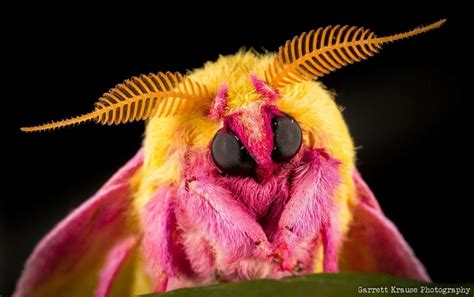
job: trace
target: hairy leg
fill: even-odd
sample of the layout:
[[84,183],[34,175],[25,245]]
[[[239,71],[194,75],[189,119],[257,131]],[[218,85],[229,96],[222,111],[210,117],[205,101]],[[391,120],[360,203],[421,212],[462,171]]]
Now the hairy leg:
[[272,241],[276,247],[274,256],[281,264],[280,268],[287,271],[296,272],[303,270],[307,271],[312,269],[312,253],[314,253],[314,244],[320,236],[324,251],[323,266],[324,272],[337,272],[337,250],[339,238],[337,223],[337,212],[334,195],[340,180],[338,170],[339,161],[334,159],[322,149],[309,149],[304,154],[301,160],[301,164],[295,170],[290,188],[290,198],[281,212],[278,221],[276,230],[272,235]]
[[[178,220],[180,224],[184,224],[183,229],[192,229],[209,243],[214,253],[215,266],[217,277],[232,278],[251,278],[254,272],[258,274],[264,272],[251,270],[259,270],[258,264],[245,264],[245,267],[240,267],[238,263],[242,260],[258,258],[267,261],[272,249],[262,228],[242,203],[233,197],[229,191],[220,186],[213,177],[202,176],[184,181],[178,193],[178,202],[179,212]],[[190,258],[203,257],[200,255],[189,255]],[[193,252],[190,248],[189,252]]]
[[158,189],[148,203],[147,203],[141,216],[144,231],[143,238],[143,251],[146,259],[147,271],[151,277],[155,291],[160,292],[166,291],[169,279],[171,277],[177,276],[179,272],[180,262],[184,259],[179,259],[176,254],[179,252],[173,235],[176,231],[175,204],[176,189],[170,186],[163,186]]

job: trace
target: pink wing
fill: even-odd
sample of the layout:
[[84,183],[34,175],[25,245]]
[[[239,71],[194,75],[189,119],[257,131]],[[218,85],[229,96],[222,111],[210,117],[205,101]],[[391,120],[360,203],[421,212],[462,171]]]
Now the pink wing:
[[346,271],[372,273],[381,273],[410,278],[425,281],[431,281],[421,262],[417,259],[412,250],[396,227],[383,213],[375,197],[356,169],[353,176],[356,187],[357,195],[357,200],[353,210],[353,221],[348,233],[346,242],[344,243],[340,260],[341,271]]
[[[120,265],[112,263],[105,259],[107,255],[124,246],[123,242],[135,233],[136,227],[128,220],[132,199],[130,184],[130,179],[143,162],[143,153],[141,149],[137,154],[106,183],[96,194],[71,213],[40,241],[27,261],[23,272],[18,282],[14,297],[33,296],[90,296],[98,287],[97,294],[105,296],[111,285],[103,282],[112,282],[112,276],[116,275]],[[131,251],[123,251],[122,254],[128,255]],[[101,283],[98,289],[99,274]],[[132,249],[133,247],[130,243],[127,248]],[[103,271],[99,272],[103,266]]]

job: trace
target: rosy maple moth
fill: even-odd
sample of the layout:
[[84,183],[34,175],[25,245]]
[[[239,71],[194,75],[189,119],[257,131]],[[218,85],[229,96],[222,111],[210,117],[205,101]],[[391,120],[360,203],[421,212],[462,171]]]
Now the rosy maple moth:
[[241,51],[234,55],[225,56],[185,75],[169,72],[137,76],[125,81],[103,95],[90,113],[69,119],[21,129],[27,132],[47,130],[92,120],[102,124],[118,124],[139,120],[147,120],[145,137],[140,151],[92,197],[70,214],[40,241],[29,258],[17,285],[15,296],[121,296],[172,290],[176,288],[250,279],[275,278],[310,273],[347,271],[388,274],[429,281],[429,275],[393,223],[386,218],[374,196],[356,169],[354,146],[341,113],[332,95],[315,79],[342,67],[367,58],[378,52],[383,44],[409,37],[440,27],[445,21],[441,21],[403,33],[379,38],[368,29],[345,26],[325,27],[305,33],[286,42],[277,53],[260,54],[253,51]]

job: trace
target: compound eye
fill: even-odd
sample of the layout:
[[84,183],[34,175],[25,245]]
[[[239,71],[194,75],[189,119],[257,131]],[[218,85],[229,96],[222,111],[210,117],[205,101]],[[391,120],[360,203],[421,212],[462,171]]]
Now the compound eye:
[[217,167],[226,174],[233,175],[249,175],[253,173],[256,167],[256,163],[238,138],[231,131],[219,131],[215,136],[212,142],[211,151],[212,158]]
[[297,154],[301,146],[302,142],[302,133],[301,129],[299,125],[293,118],[286,116],[277,116],[272,119],[272,124],[274,135],[274,149],[272,153],[272,159],[277,162],[286,162],[290,160]]

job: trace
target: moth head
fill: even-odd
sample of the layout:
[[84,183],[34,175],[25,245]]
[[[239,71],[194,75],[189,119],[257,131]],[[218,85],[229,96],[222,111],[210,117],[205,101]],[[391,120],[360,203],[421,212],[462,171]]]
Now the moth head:
[[[261,78],[251,73],[249,79],[252,83],[253,91],[258,94],[259,100],[255,100],[245,104],[240,104],[229,113],[227,106],[229,101],[235,96],[252,96],[247,94],[229,94],[229,89],[233,88],[232,81],[227,84],[222,84],[211,105],[208,116],[216,121],[223,120],[223,127],[216,134],[210,146],[212,157],[217,167],[226,174],[247,175],[257,174],[261,179],[271,176],[285,163],[291,162],[300,150],[303,139],[302,130],[297,120],[278,108],[276,102],[285,95],[289,88],[305,81],[311,81],[342,67],[368,58],[378,52],[383,44],[416,35],[437,28],[446,21],[442,20],[427,26],[423,26],[407,32],[383,37],[378,37],[368,29],[345,26],[330,26],[305,33],[286,42],[284,46],[280,47],[278,53],[264,71]],[[238,89],[246,91],[245,87]]]
[[[378,37],[369,29],[345,26],[331,26],[304,33],[286,42],[278,51],[270,62],[257,69],[237,64],[223,66],[226,70],[218,73],[239,72],[239,76],[217,77],[218,83],[209,87],[203,77],[211,77],[210,81],[216,82],[216,74],[185,76],[179,73],[161,72],[156,74],[142,75],[127,80],[108,91],[98,100],[92,112],[68,119],[36,126],[20,128],[24,132],[44,131],[91,121],[104,125],[120,124],[157,117],[179,117],[182,123],[190,112],[203,111],[202,117],[219,123],[219,130],[209,144],[214,162],[222,171],[232,174],[256,174],[262,177],[268,177],[295,158],[305,140],[303,125],[317,125],[317,121],[304,122],[288,110],[280,108],[278,102],[287,100],[289,90],[296,86],[316,79],[347,65],[366,59],[379,51],[384,44],[423,33],[441,26],[446,20],[441,20],[429,25],[419,27],[407,32],[382,37]],[[304,105],[298,105],[298,97],[294,97],[296,107],[304,109]]]
[[212,159],[218,168],[225,174],[246,176],[255,175],[260,179],[265,179],[275,174],[282,164],[290,162],[300,149],[302,142],[302,132],[297,120],[279,110],[276,103],[280,95],[278,91],[265,83],[255,75],[251,73],[249,80],[257,99],[226,112],[228,102],[230,98],[227,83],[221,86],[211,105],[208,116],[215,120],[223,121],[223,127],[217,131],[210,146]]

